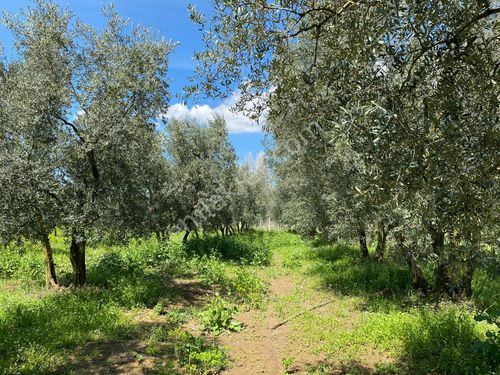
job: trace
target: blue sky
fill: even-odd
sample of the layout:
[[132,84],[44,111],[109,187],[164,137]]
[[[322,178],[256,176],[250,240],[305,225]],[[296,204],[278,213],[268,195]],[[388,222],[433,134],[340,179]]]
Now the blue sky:
[[[130,18],[134,23],[147,26],[160,33],[166,38],[179,43],[171,58],[169,74],[172,95],[170,115],[183,115],[188,114],[203,121],[211,116],[214,112],[221,113],[227,118],[231,141],[236,150],[240,161],[245,159],[246,155],[250,152],[255,155],[263,149],[262,143],[263,135],[258,130],[258,126],[252,123],[241,115],[234,115],[229,110],[231,97],[224,101],[216,101],[200,98],[198,107],[186,106],[181,105],[181,100],[175,96],[182,93],[182,88],[186,85],[195,65],[192,59],[193,52],[203,48],[202,34],[195,25],[188,18],[187,8],[190,2],[206,14],[210,12],[211,2],[207,0],[117,0],[112,1],[121,15],[126,18]],[[58,3],[69,8],[79,19],[96,27],[102,26],[105,21],[101,14],[102,5],[110,1],[90,0],[54,0]],[[3,0],[0,4],[0,9],[13,13],[30,3],[29,0]],[[0,27],[0,38],[5,48],[5,55],[11,53],[11,39],[8,33],[4,28]]]

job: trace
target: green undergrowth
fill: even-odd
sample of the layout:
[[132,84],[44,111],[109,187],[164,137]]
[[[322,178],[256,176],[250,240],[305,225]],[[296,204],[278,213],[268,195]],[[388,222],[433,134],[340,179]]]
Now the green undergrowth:
[[[500,345],[499,332],[492,319],[477,319],[478,313],[488,307],[492,312],[499,303],[497,274],[491,269],[481,269],[476,272],[474,283],[475,289],[473,299],[465,303],[437,302],[412,293],[410,276],[403,261],[394,257],[382,262],[360,259],[357,246],[343,243],[333,245],[308,243],[278,248],[279,267],[295,280],[295,287],[290,294],[278,298],[273,306],[283,320],[293,318],[289,323],[295,332],[301,332],[297,339],[313,349],[314,353],[324,353],[335,364],[325,369],[341,368],[349,373],[372,373],[360,366],[373,351],[377,352],[380,361],[373,372],[383,374],[499,374]],[[316,369],[314,373],[323,373]]]
[[222,298],[218,294],[212,298],[212,299],[206,306],[200,314],[200,319],[203,329],[212,333],[218,335],[226,331],[239,332],[242,328],[241,324],[237,321],[235,317],[238,312],[238,308],[229,304]]
[[[302,241],[297,235],[284,232],[249,231],[241,235],[225,238],[214,236],[191,240],[182,246],[179,233],[169,242],[159,243],[154,239],[133,241],[121,246],[90,244],[88,250],[88,285],[80,290],[63,288],[55,293],[44,290],[43,259],[39,245],[24,240],[0,249],[0,374],[78,373],[83,359],[94,356],[88,346],[139,340],[145,345],[127,354],[141,364],[147,356],[155,359],[154,374],[214,374],[231,365],[226,350],[218,346],[213,336],[223,332],[230,333],[241,329],[236,312],[248,309],[273,309],[282,321],[287,320],[294,342],[284,357],[283,368],[293,368],[290,358],[296,358],[295,348],[310,348],[312,354],[320,353],[329,360],[309,371],[315,374],[334,372],[340,369],[346,373],[411,374],[498,374],[500,347],[498,318],[500,274],[497,260],[487,262],[475,273],[473,298],[465,303],[448,303],[424,298],[411,292],[411,280],[404,262],[389,251],[385,262],[359,259],[357,246],[349,244],[321,244]],[[57,271],[63,286],[71,284],[71,268],[67,254],[68,244],[62,236],[51,236]],[[267,297],[271,279],[281,278],[290,285],[277,296]],[[193,320],[207,333],[195,335],[182,328]],[[375,367],[368,371],[364,366],[367,356],[374,356]],[[151,317],[139,322],[137,316]]]
[[194,238],[187,242],[186,249],[187,254],[199,256],[202,255],[211,256],[226,261],[233,261],[245,265],[269,265],[272,256],[269,245],[265,242],[266,237],[257,232],[252,231],[242,236],[223,237],[215,236],[208,236],[204,238]]
[[108,301],[98,292],[92,289],[86,289],[79,291],[65,291],[54,294],[26,296],[17,295],[7,301],[3,298],[0,313],[0,368],[0,373],[11,374],[21,373],[26,374],[50,372],[66,364],[67,359],[73,349],[88,342],[92,342],[120,337],[126,337],[132,328],[131,323],[118,306]]
[[[193,374],[215,373],[228,364],[224,350],[202,338],[183,333],[179,326],[198,314],[190,310],[204,310],[202,302],[190,302],[190,291],[177,287],[174,278],[196,279],[207,288],[222,292],[230,304],[241,303],[252,307],[263,303],[266,287],[254,270],[269,262],[270,250],[266,245],[264,237],[252,232],[238,238],[209,238],[201,242],[196,240],[182,246],[179,235],[170,242],[159,243],[155,240],[134,240],[122,247],[96,243],[87,248],[87,286],[79,290],[63,288],[55,292],[47,292],[44,288],[43,259],[40,246],[27,241],[20,241],[0,250],[0,360],[0,374],[26,374],[70,371],[80,360],[69,354],[92,343],[103,343],[140,337],[147,342],[148,353],[134,353],[138,361],[145,355],[153,354],[159,358],[158,373],[169,373],[170,368],[182,368]],[[63,237],[52,236],[53,251],[59,278],[63,286],[71,284],[71,269],[67,252],[67,244]],[[142,327],[132,316],[139,311],[150,311],[163,319],[167,328],[157,328],[150,336],[142,337]],[[186,304],[190,309],[176,309],[172,304]]]

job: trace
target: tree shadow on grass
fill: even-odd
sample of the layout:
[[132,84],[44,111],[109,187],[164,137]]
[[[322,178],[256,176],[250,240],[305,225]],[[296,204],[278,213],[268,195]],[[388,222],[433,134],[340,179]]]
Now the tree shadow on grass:
[[229,261],[241,264],[246,264],[265,265],[269,264],[272,256],[270,249],[263,240],[263,235],[258,232],[252,232],[242,237],[237,235],[229,237],[210,236],[205,238],[192,238],[186,243],[185,248],[188,256],[214,256],[223,261]]
[[361,259],[355,246],[343,243],[332,245],[320,245],[312,248],[307,256],[314,261],[313,265],[309,270],[310,274],[319,277],[324,287],[335,291],[341,294],[346,295],[367,297],[368,304],[371,300],[378,305],[382,299],[401,302],[409,294],[412,285],[411,278],[405,264],[397,261],[385,262],[378,262],[371,259]]
[[[307,374],[342,375],[346,374],[353,375],[367,375],[382,374],[382,372],[377,371],[377,369],[372,366],[365,365],[358,361],[352,361],[340,364],[333,364],[327,361],[321,361],[307,367],[303,369],[300,369],[301,373],[307,372]],[[288,373],[295,373],[292,371]]]
[[[160,314],[172,308],[179,309],[203,305],[211,292],[209,288],[198,281],[190,279],[168,279],[157,285],[153,285],[162,279],[158,274],[141,282],[139,278],[124,278],[115,285],[115,289],[90,286],[77,290],[61,290],[35,301],[31,300],[2,307],[0,314],[0,373],[46,373],[53,372],[54,368],[65,369],[69,366],[78,368],[87,366],[90,372],[92,363],[99,366],[105,362],[121,364],[116,369],[128,367],[134,371],[144,367],[145,357],[150,365],[152,356],[145,353],[146,348],[143,341],[136,339],[157,322],[139,324],[125,315],[125,311],[132,305],[152,307],[161,302]],[[70,361],[69,357],[76,351],[81,353]],[[87,358],[92,353],[97,355],[95,362],[93,357]],[[130,357],[138,353],[136,358]],[[81,351],[76,349],[85,348]]]
[[405,264],[397,261],[385,262],[359,259],[356,247],[348,244],[337,244],[328,246],[323,245],[310,249],[309,258],[313,260],[310,274],[319,277],[323,286],[328,289],[347,296],[363,297],[363,302],[358,308],[369,310],[378,314],[367,315],[367,320],[359,326],[353,334],[353,338],[360,346],[376,342],[383,348],[392,348],[395,341],[400,355],[399,362],[377,373],[418,374],[439,373],[462,374],[489,373],[492,363],[480,352],[475,352],[474,347],[485,340],[484,331],[486,327],[477,323],[470,305],[453,303],[429,304],[420,298],[411,298],[411,279]]

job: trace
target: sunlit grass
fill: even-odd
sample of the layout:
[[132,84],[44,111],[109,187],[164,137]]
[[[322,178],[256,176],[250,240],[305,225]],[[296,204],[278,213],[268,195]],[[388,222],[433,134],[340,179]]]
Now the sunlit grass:
[[[379,373],[417,374],[438,373],[488,373],[488,363],[480,361],[471,350],[474,343],[484,341],[486,332],[492,326],[474,321],[476,311],[498,306],[498,277],[496,268],[477,270],[472,301],[461,304],[425,300],[411,292],[411,282],[404,263],[395,258],[382,263],[359,259],[356,247],[349,244],[326,245],[304,242],[296,235],[284,232],[250,232],[236,238],[224,239],[212,236],[207,239],[191,240],[187,248],[181,245],[180,234],[168,243],[158,243],[155,239],[135,240],[121,246],[90,244],[88,251],[88,286],[78,291],[67,289],[55,292],[47,292],[43,285],[43,260],[40,246],[26,241],[2,250],[0,263],[0,373],[40,373],[70,371],[79,360],[73,353],[81,351],[92,360],[93,353],[82,350],[89,344],[141,338],[146,344],[146,351],[135,356],[153,355],[164,359],[158,371],[189,362],[190,355],[201,371],[213,360],[219,368],[227,366],[227,357],[219,348],[210,346],[202,340],[178,331],[180,323],[197,317],[204,306],[171,307],[180,297],[171,282],[174,277],[193,278],[241,309],[256,309],[257,318],[270,308],[286,325],[295,347],[307,348],[312,354],[326,356],[333,367],[316,368],[312,373],[331,372],[333,368],[350,368],[348,364],[364,363],[369,355]],[[52,240],[58,273],[65,286],[71,283],[71,271],[65,239],[60,231]],[[287,280],[291,285],[279,295],[266,297],[269,286],[274,279]],[[135,315],[157,316],[163,324],[146,327],[136,324]],[[189,351],[184,345],[194,345]]]

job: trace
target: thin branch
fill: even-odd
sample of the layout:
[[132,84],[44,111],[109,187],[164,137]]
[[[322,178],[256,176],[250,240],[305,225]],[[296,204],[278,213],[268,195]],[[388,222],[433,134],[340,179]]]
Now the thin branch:
[[309,312],[325,306],[334,302],[335,302],[335,300],[331,300],[313,307],[307,310],[295,315],[280,323],[272,327],[271,330],[274,330],[299,317]]
[[81,135],[77,127],[77,126],[60,116],[55,116],[55,118],[61,121],[66,125],[72,128],[73,132],[77,135],[81,143],[85,143],[85,140]]
[[333,17],[341,15],[346,10],[353,5],[357,4],[361,1],[348,0],[342,7],[336,11],[333,11],[329,8],[330,15],[320,22],[306,27],[301,28],[295,32],[291,34],[288,36],[292,38],[296,37],[302,33],[309,31],[315,28],[321,29],[322,25],[323,26],[330,21]]
[[[414,67],[419,60],[429,51],[433,48],[441,44],[449,43],[450,37],[446,38],[431,44],[429,44],[422,48],[418,54],[413,58],[411,65],[405,79],[400,86],[400,90],[402,90],[409,80]],[[462,33],[479,21],[492,15],[500,13],[500,8],[492,8],[494,9],[489,9],[477,15],[468,22],[463,25],[454,31],[453,35],[456,39]]]

